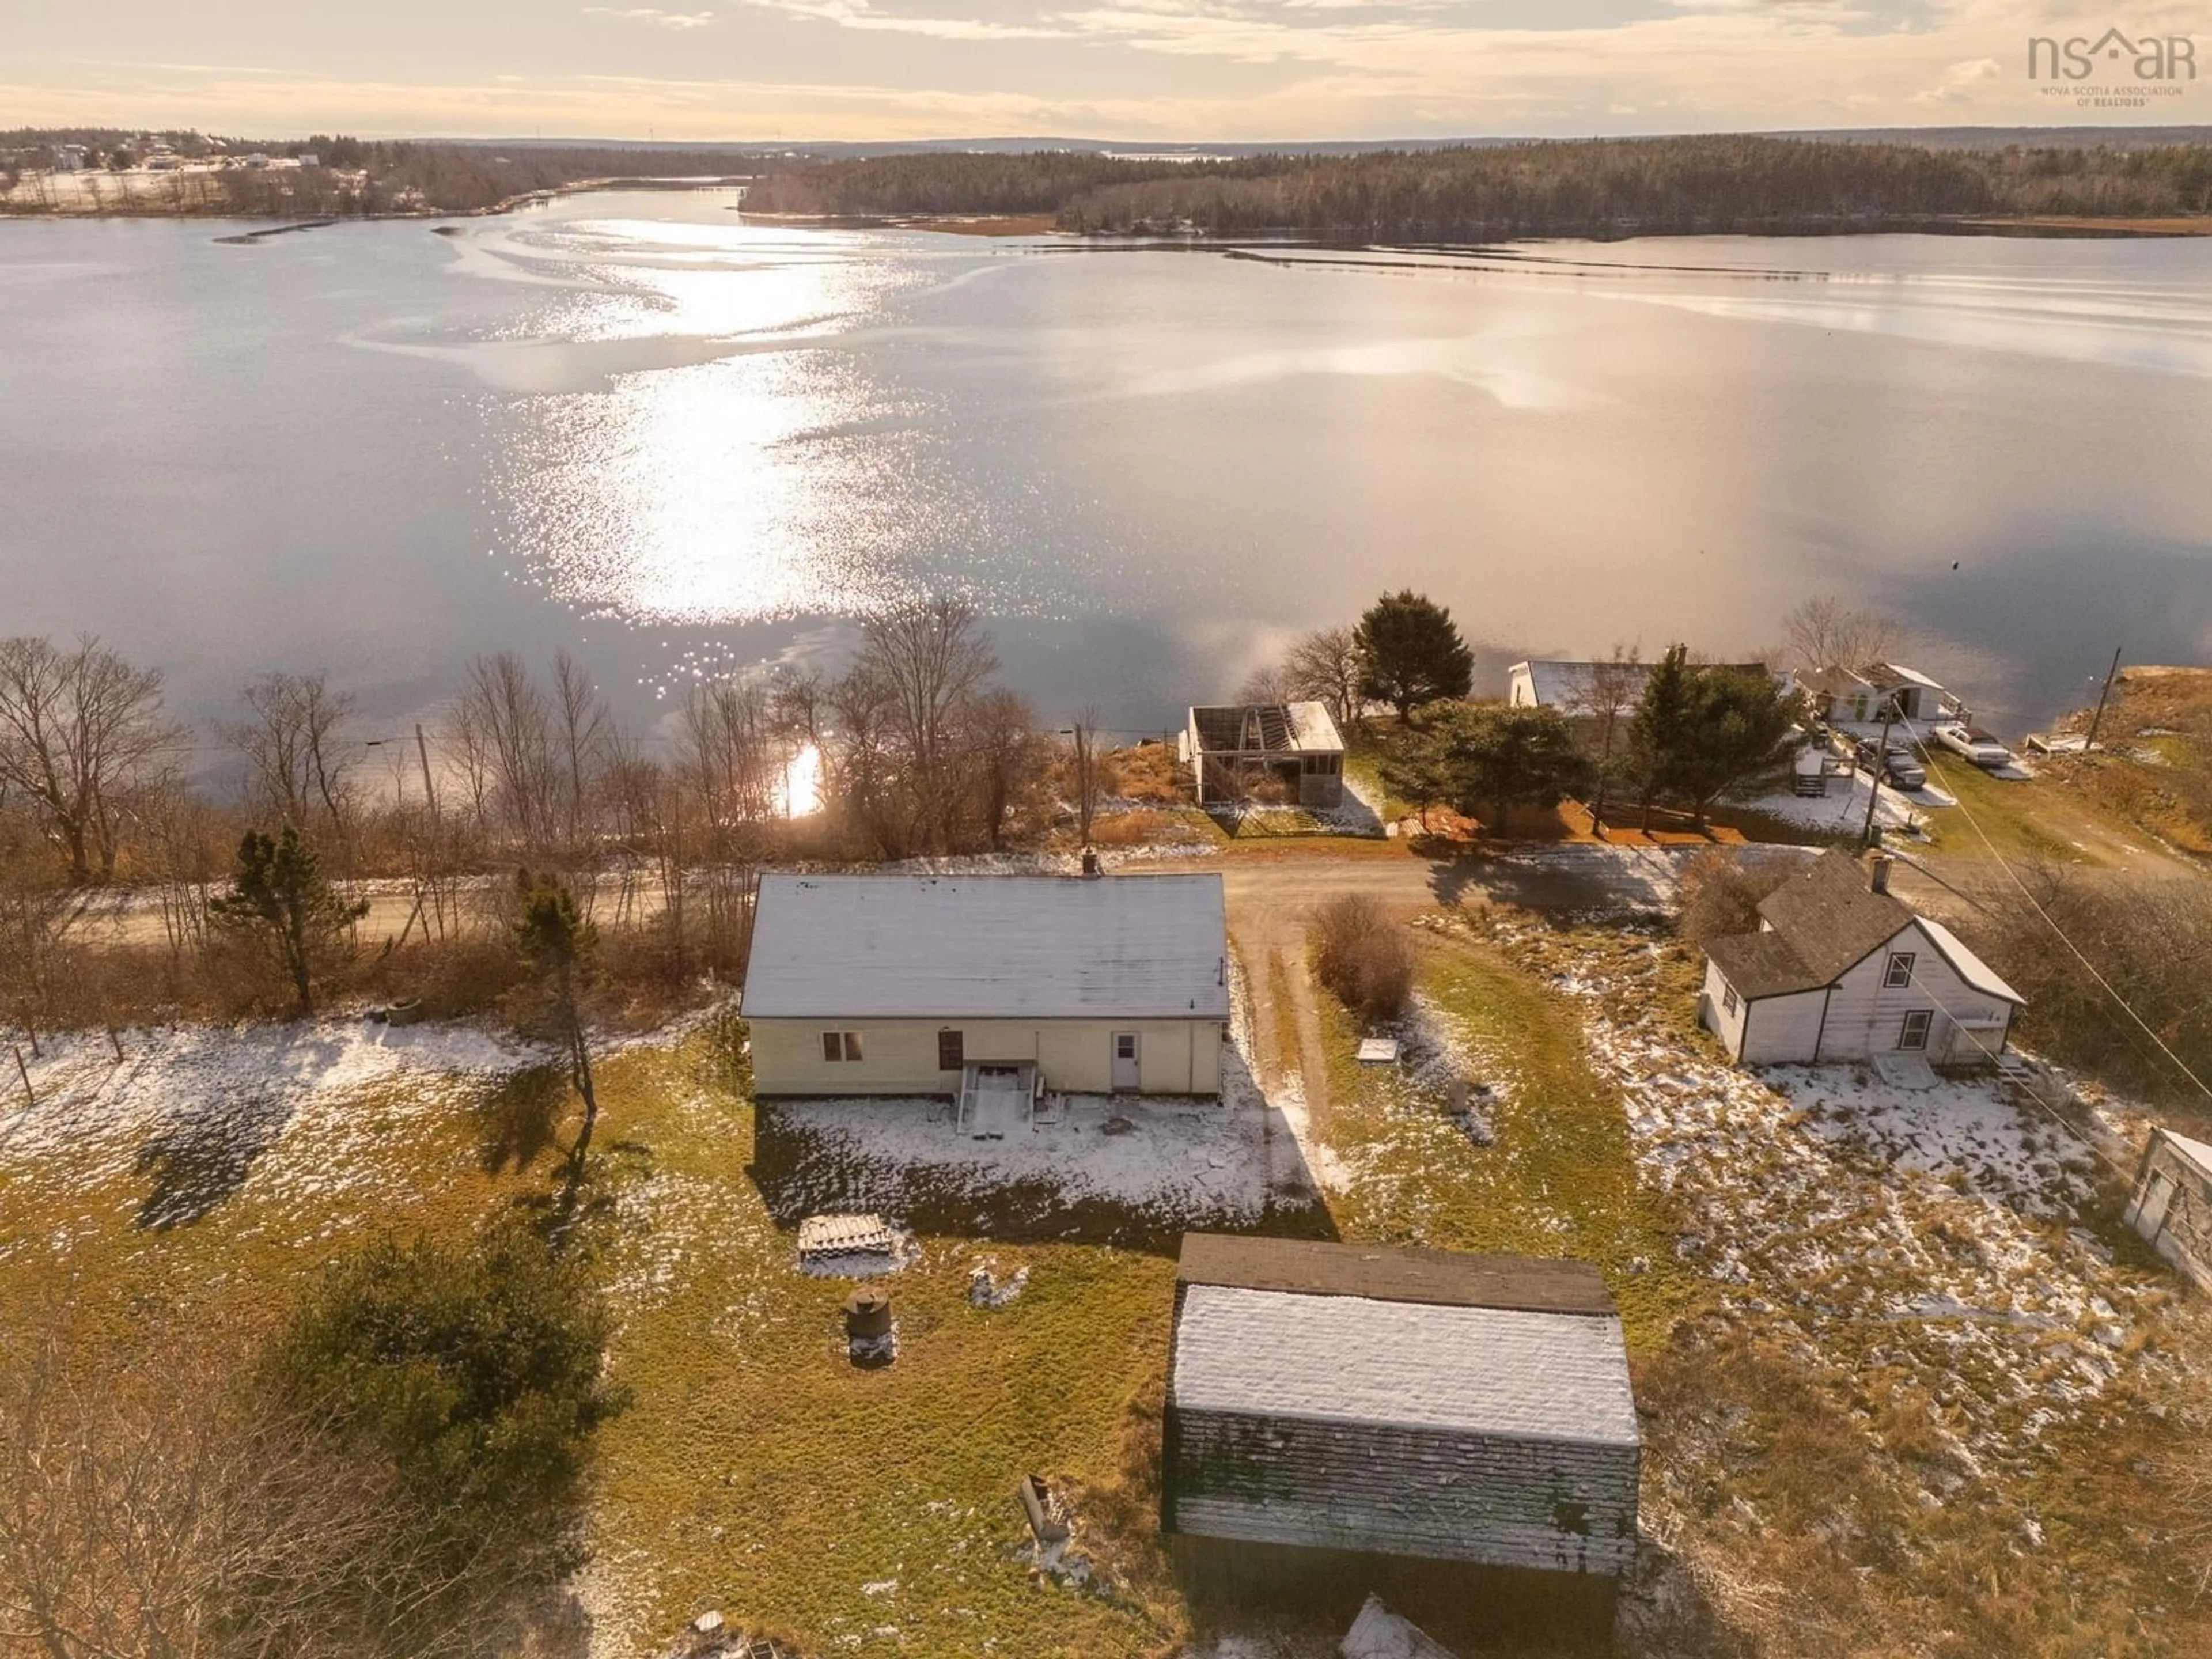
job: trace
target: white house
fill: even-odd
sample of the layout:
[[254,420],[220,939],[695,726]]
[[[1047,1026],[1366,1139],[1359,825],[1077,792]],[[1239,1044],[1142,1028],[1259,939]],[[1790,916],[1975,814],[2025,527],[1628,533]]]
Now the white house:
[[1283,798],[1307,806],[1334,807],[1341,803],[1344,741],[1325,703],[1306,701],[1286,703],[1189,707],[1178,746],[1180,759],[1193,767],[1200,804],[1245,799],[1261,786],[1279,785]]
[[1932,1064],[1963,1064],[1993,1059],[2004,1049],[2013,1017],[2025,1000],[1942,923],[1917,915],[1888,891],[1889,859],[1877,854],[1866,867],[1846,852],[1832,849],[1792,876],[1759,904],[1760,931],[1712,940],[1699,1007],[1700,1022],[1719,1036],[1735,1060],[1750,1064],[1803,1064],[1869,1060],[1886,1054],[1922,1054]]
[[963,1099],[1051,1091],[1216,1096],[1229,1012],[1224,898],[1219,874],[1110,877],[763,876],[742,1010],[750,1027],[756,1093],[761,1096],[950,1095]]
[[1808,696],[1814,715],[1838,725],[1865,725],[1881,722],[1885,703],[1893,702],[1902,719],[1922,725],[1963,718],[1963,706],[1948,691],[1924,674],[1904,665],[1883,662],[1856,670],[1836,666],[1821,667],[1800,675],[1797,684]]
[[[1508,703],[1514,707],[1550,707],[1574,719],[1603,714],[1608,690],[1619,692],[1618,709],[1626,713],[1638,705],[1656,663],[1643,661],[1600,662],[1552,659],[1530,659],[1511,665],[1508,671]],[[1763,663],[1714,665],[1739,673],[1769,676],[1785,694],[1796,687],[1789,672],[1777,672]],[[1609,672],[1616,676],[1609,686],[1601,677]]]

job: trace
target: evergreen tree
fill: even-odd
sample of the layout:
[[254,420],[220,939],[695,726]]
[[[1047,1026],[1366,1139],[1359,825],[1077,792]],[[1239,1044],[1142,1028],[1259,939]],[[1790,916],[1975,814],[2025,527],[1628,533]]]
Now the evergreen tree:
[[1446,608],[1409,589],[1384,595],[1364,615],[1354,634],[1363,667],[1359,688],[1361,697],[1389,703],[1402,720],[1422,703],[1468,696],[1472,685],[1472,656]]
[[1493,835],[1502,833],[1509,809],[1517,804],[1551,806],[1587,782],[1591,768],[1577,749],[1570,721],[1557,709],[1487,705],[1458,705],[1433,712],[1402,736],[1383,763],[1385,787],[1422,807],[1443,803],[1465,816],[1480,818]]
[[1675,787],[1693,690],[1686,647],[1678,644],[1669,648],[1648,679],[1629,730],[1631,763],[1640,790],[1641,828],[1649,830],[1651,805],[1656,796]]
[[252,940],[270,956],[290,980],[301,1015],[313,1012],[313,984],[340,952],[346,930],[368,910],[367,901],[349,902],[341,896],[323,873],[319,855],[294,827],[287,826],[275,837],[249,830],[240,843],[231,890],[210,902],[210,917],[218,927]]
[[1723,790],[1786,764],[1795,749],[1800,710],[1796,697],[1783,694],[1771,676],[1707,665],[1692,677],[1689,702],[1670,780],[1673,787],[1691,803],[1696,825],[1702,830],[1707,808]]
[[531,971],[539,1002],[534,1012],[566,1049],[571,1082],[583,1103],[585,1115],[570,1156],[566,1194],[572,1202],[581,1181],[597,1117],[596,1097],[582,1000],[592,976],[598,941],[595,926],[581,914],[572,890],[555,875],[532,873],[526,869],[518,872],[516,910],[512,935],[515,949]]

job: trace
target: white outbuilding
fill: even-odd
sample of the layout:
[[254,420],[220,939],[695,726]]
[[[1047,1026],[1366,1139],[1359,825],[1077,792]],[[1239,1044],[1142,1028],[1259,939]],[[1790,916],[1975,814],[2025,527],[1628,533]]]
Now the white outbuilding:
[[763,1097],[954,1096],[968,1108],[1051,1092],[1216,1096],[1229,1014],[1224,897],[1218,873],[1112,877],[772,875],[761,878],[743,1010],[749,1024],[756,1094]]
[[1887,890],[1891,859],[1878,854],[1864,865],[1845,851],[1833,848],[1793,874],[1759,904],[1759,931],[1711,940],[1699,1021],[1720,1037],[1733,1060],[1747,1064],[1812,1064],[1915,1056],[1932,1065],[1992,1063],[2005,1048],[2014,1017],[2025,1000],[1943,924],[1917,914]]

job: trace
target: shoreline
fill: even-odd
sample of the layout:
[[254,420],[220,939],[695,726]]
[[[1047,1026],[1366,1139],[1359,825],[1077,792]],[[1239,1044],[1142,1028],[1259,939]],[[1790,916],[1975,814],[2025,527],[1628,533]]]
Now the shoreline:
[[[2149,217],[2035,215],[2017,217],[1947,216],[1840,224],[1829,222],[1728,228],[1567,228],[1547,230],[1502,229],[1493,236],[1359,237],[1283,226],[1217,233],[1192,228],[1127,228],[1077,231],[1060,228],[1054,213],[932,212],[855,214],[747,210],[734,209],[744,218],[799,228],[909,230],[994,240],[1053,236],[1100,245],[1151,240],[1200,249],[1227,248],[1255,241],[1323,247],[1384,246],[1416,249],[1477,246],[1510,242],[1655,240],[1711,235],[1752,240],[1902,234],[2100,240],[2168,240],[2212,237],[2212,213]],[[745,179],[609,176],[523,191],[481,206],[314,216],[259,215],[228,210],[183,210],[156,201],[84,210],[0,205],[0,222],[108,220],[191,220],[257,224],[270,228],[217,240],[246,244],[282,232],[356,222],[432,222],[502,216],[568,196],[615,191],[683,192],[727,190]]]

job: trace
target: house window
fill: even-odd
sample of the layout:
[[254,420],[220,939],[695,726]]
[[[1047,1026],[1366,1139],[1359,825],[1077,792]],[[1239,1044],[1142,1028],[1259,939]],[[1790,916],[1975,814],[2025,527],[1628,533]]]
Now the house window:
[[1116,1033],[1115,1038],[1115,1058],[1124,1060],[1134,1060],[1138,1056],[1137,1036],[1135,1033]]
[[1923,1009],[1911,1011],[1904,1016],[1898,1047],[1901,1050],[1923,1050],[1927,1048],[1932,1018],[1932,1011]]
[[1724,985],[1723,990],[1723,1005],[1725,1014],[1732,1018],[1737,1012],[1740,1006],[1740,998],[1732,985]]
[[960,1030],[940,1030],[938,1035],[938,1065],[940,1071],[960,1071],[964,1067],[964,1034]]
[[822,1034],[823,1059],[827,1062],[860,1062],[863,1058],[862,1035],[857,1031],[826,1031]]
[[1905,988],[1911,985],[1916,957],[1914,952],[1893,952],[1888,955],[1883,983],[1886,988]]

